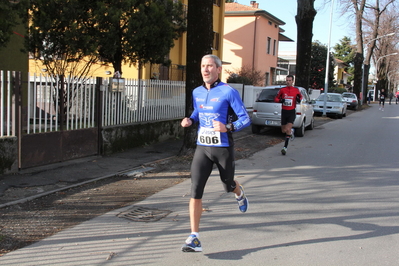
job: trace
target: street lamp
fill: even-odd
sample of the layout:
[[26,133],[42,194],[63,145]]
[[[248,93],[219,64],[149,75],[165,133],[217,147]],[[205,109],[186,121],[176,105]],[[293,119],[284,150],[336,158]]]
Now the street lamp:
[[395,52],[397,53],[393,53],[386,55],[382,56],[379,58],[378,59],[376,63],[376,70],[378,68],[378,64],[379,60],[381,60],[383,58],[394,55],[397,55],[399,53]]
[[[365,73],[365,65],[363,60],[362,78],[362,82],[361,97],[362,97],[361,104],[363,105],[364,92],[365,86],[365,77],[364,79]],[[373,41],[378,40],[378,39],[394,35],[396,33],[392,32],[394,33],[391,33],[384,35],[378,37],[370,40],[366,43],[366,47]],[[368,82],[368,76],[367,78],[367,84]]]
[[329,35],[328,42],[327,56],[326,63],[325,82],[324,97],[324,101],[323,112],[322,116],[326,116],[327,95],[328,91],[328,83],[330,60],[330,50],[331,36],[332,22],[333,12],[334,0],[332,0],[331,6],[330,17]]

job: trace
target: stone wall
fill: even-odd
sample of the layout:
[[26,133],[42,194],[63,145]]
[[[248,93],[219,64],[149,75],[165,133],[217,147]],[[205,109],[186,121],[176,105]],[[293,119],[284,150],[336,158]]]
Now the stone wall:
[[0,174],[14,173],[14,172],[18,171],[18,139],[15,137],[1,137],[0,140]]
[[172,120],[149,123],[136,124],[127,126],[121,126],[111,127],[103,130],[102,134],[103,142],[101,153],[104,155],[110,154],[127,150],[132,148],[164,141],[170,139],[182,138],[184,134],[184,129],[180,126],[181,118],[176,120]]

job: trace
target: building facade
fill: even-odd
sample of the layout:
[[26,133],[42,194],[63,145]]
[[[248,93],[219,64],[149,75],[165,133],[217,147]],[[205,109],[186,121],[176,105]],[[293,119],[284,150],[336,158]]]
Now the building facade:
[[261,73],[263,79],[262,86],[273,84],[276,80],[278,55],[278,46],[280,41],[293,41],[282,34],[284,31],[280,26],[285,25],[285,22],[272,15],[265,10],[259,9],[259,4],[254,1],[250,1],[250,6],[234,3],[225,3],[224,31],[223,48],[223,60],[226,64],[223,68],[225,69],[222,74],[222,81],[226,81],[229,75],[226,71],[230,71],[235,72],[243,67],[250,68]]

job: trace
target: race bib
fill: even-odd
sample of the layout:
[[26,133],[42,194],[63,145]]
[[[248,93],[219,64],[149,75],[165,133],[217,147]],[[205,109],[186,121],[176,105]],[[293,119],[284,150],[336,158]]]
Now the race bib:
[[291,100],[293,99],[285,99],[284,103],[282,104],[285,106],[292,106],[293,101]]
[[206,146],[213,145],[220,145],[221,141],[221,136],[220,132],[216,132],[213,128],[207,128],[201,127],[198,133],[198,142],[204,145],[208,145]]

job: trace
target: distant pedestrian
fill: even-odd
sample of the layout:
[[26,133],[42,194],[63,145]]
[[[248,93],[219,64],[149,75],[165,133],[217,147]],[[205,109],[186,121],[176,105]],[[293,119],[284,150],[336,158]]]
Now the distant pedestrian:
[[393,98],[393,92],[390,92],[389,95],[389,105],[391,105],[391,102]]
[[[183,118],[180,126],[187,127],[199,122],[197,145],[191,166],[191,198],[189,204],[189,209],[191,233],[181,248],[183,252],[199,252],[203,250],[199,238],[199,231],[200,219],[203,211],[202,204],[202,199],[206,183],[212,171],[215,164],[217,165],[222,183],[226,192],[234,192],[240,212],[246,212],[248,207],[248,200],[240,183],[234,179],[235,170],[234,155],[234,143],[232,133],[240,130],[250,125],[251,120],[241,99],[237,90],[220,81],[218,76],[222,70],[222,64],[220,59],[214,55],[206,55],[202,58],[201,65],[201,72],[203,80],[203,84],[193,90],[192,94],[194,110],[190,117]],[[192,263],[187,261],[188,264]]]
[[379,110],[384,111],[385,100],[387,96],[385,90],[386,89],[381,89],[381,91],[379,97]]
[[368,93],[368,104],[372,103],[370,102],[375,100],[374,97],[374,90],[370,90]]
[[296,117],[296,112],[295,108],[297,103],[300,103],[302,96],[298,88],[294,87],[293,88],[294,78],[291,74],[286,77],[286,82],[287,86],[283,88],[279,91],[275,97],[274,102],[281,103],[281,130],[285,135],[285,141],[284,146],[281,151],[282,155],[286,155],[289,141],[294,139],[294,131],[292,127]]

